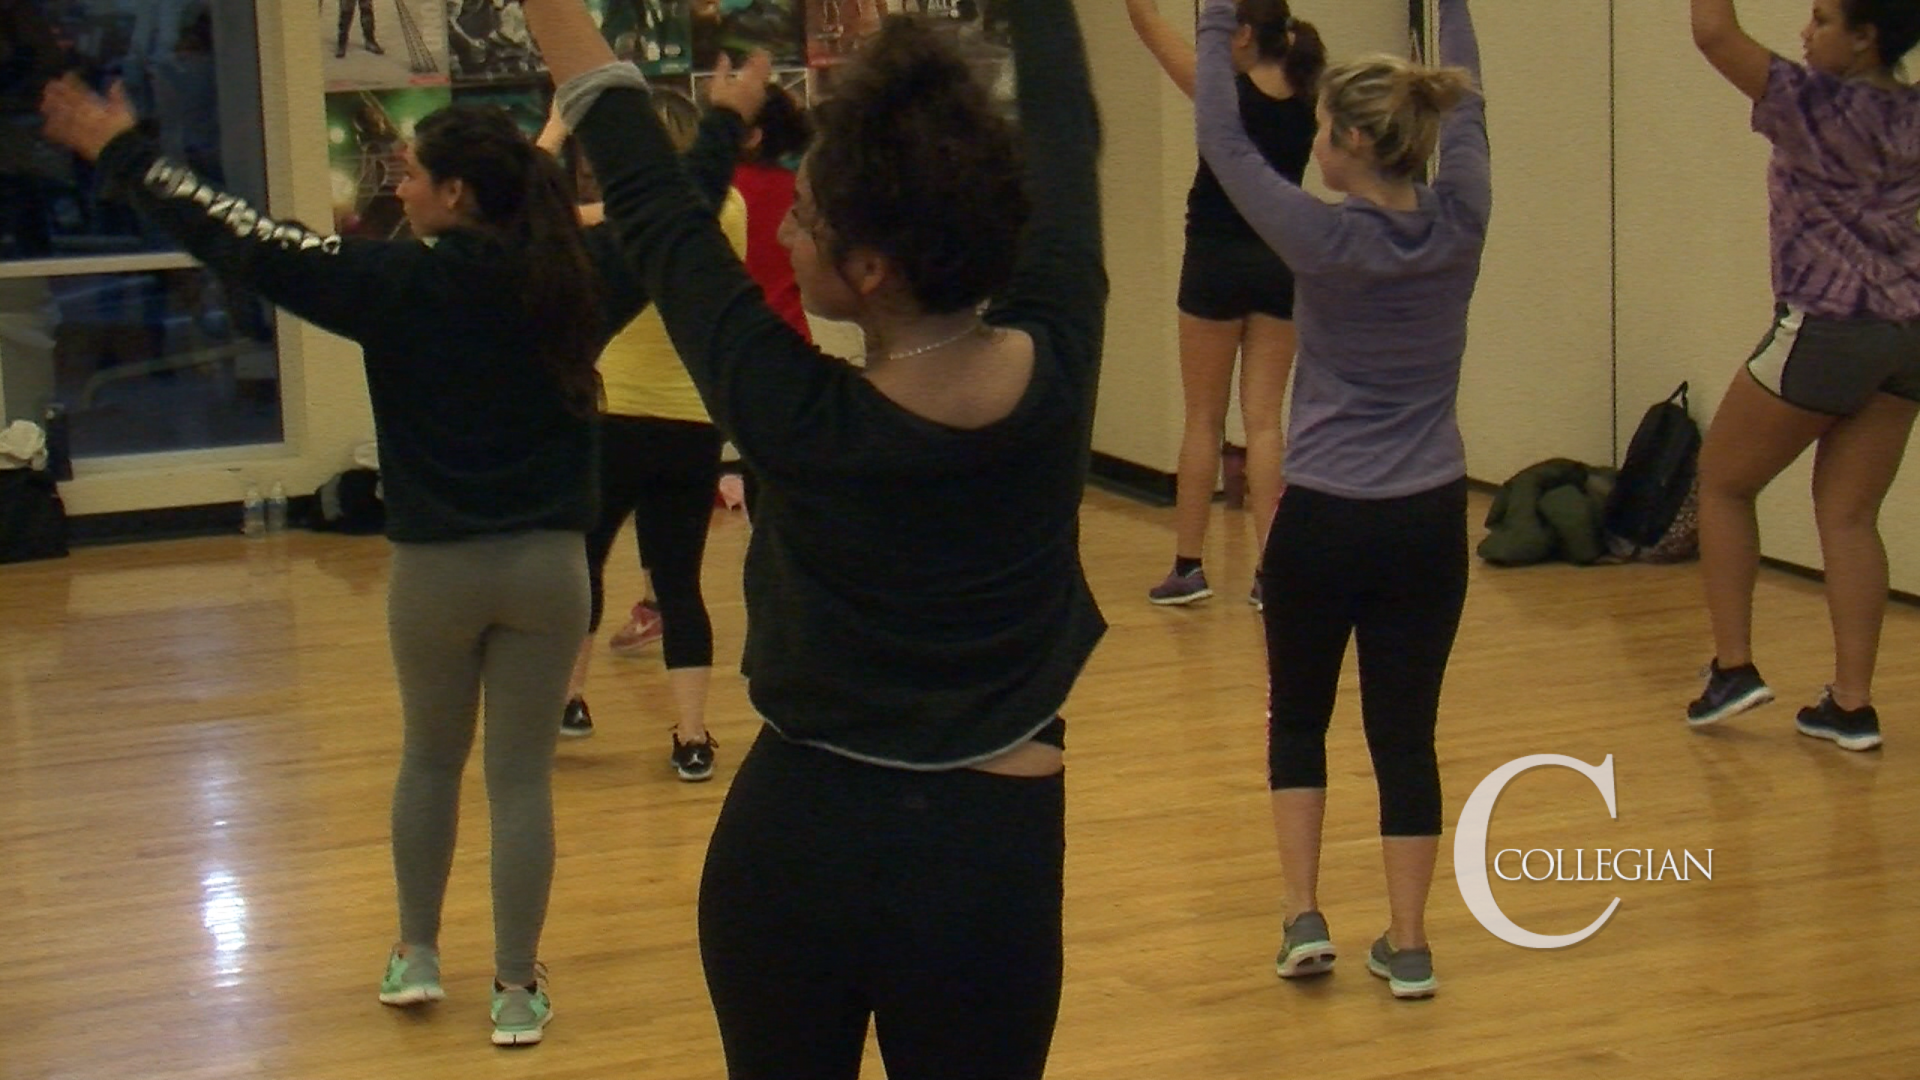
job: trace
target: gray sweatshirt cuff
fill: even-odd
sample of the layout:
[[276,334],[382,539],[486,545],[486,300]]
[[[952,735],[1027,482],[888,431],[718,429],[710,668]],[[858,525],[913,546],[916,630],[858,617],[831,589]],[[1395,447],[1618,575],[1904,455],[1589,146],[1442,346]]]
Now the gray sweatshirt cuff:
[[637,66],[629,62],[613,62],[584,73],[568,81],[556,91],[556,101],[561,118],[569,130],[576,130],[600,94],[607,89],[624,87],[648,90],[648,84]]

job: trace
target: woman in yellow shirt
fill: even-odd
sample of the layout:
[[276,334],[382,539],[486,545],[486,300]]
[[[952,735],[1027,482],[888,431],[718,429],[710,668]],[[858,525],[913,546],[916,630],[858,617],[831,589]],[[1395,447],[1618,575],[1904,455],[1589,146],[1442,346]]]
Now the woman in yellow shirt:
[[[599,471],[601,505],[598,522],[587,538],[593,604],[589,633],[578,658],[561,734],[578,737],[592,734],[594,727],[583,695],[595,638],[604,610],[604,565],[629,514],[634,518],[641,563],[650,576],[664,622],[663,654],[676,713],[670,762],[680,779],[694,783],[712,777],[716,743],[704,724],[713,653],[712,626],[701,591],[702,560],[719,477],[723,439],[709,416],[655,309],[647,308],[608,343],[597,364],[603,385]],[[740,122],[729,114],[717,114],[709,132],[690,99],[658,89],[651,97],[679,152],[698,156],[696,141],[710,149],[722,176],[728,175],[739,137],[729,126]],[[717,214],[736,255],[744,256],[747,234],[746,205],[740,193],[728,187]],[[541,145],[556,151],[565,131],[551,123]],[[583,219],[598,217],[598,205],[583,206]]]

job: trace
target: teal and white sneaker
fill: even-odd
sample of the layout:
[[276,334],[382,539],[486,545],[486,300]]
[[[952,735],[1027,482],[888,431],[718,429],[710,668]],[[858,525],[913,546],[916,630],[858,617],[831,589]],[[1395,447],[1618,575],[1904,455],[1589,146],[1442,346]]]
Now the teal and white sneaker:
[[503,986],[496,981],[491,1003],[491,1015],[494,1026],[491,1042],[499,1046],[533,1045],[542,1041],[544,1028],[552,1020],[552,1004],[546,989],[544,972],[539,972],[535,987],[517,986]]
[[1368,960],[1368,968],[1371,973],[1388,981],[1390,990],[1394,997],[1402,999],[1430,998],[1436,993],[1437,983],[1433,970],[1431,951],[1427,948],[1396,950],[1389,943],[1384,933],[1373,945]]
[[1318,911],[1308,911],[1297,916],[1284,927],[1283,946],[1276,960],[1276,972],[1280,978],[1302,978],[1331,972],[1336,958],[1336,953],[1325,918]]
[[390,956],[379,994],[381,1003],[396,1006],[408,1006],[444,1000],[445,995],[441,982],[437,951],[429,948],[396,946]]

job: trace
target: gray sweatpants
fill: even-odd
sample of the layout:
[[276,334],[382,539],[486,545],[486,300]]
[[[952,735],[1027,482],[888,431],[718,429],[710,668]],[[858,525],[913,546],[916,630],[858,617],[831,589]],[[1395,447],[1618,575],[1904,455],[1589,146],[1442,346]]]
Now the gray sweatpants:
[[389,596],[390,637],[405,719],[403,756],[392,807],[392,840],[403,943],[437,948],[442,904],[455,848],[461,780],[484,688],[485,716],[484,766],[491,821],[491,872],[497,978],[507,984],[530,984],[550,891],[554,857],[551,775],[557,734],[571,668],[587,627],[589,603],[584,537],[577,532],[537,531],[445,542],[395,544]]

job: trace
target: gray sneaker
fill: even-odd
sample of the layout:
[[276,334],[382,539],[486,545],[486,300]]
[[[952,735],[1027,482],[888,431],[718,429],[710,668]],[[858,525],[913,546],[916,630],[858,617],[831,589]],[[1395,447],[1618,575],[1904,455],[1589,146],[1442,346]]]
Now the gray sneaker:
[[1384,934],[1373,944],[1368,961],[1368,968],[1371,973],[1388,981],[1392,996],[1402,999],[1432,998],[1437,989],[1437,981],[1434,975],[1430,948],[1395,950]]
[[1337,954],[1324,918],[1318,911],[1309,911],[1301,914],[1285,925],[1282,948],[1276,960],[1276,972],[1280,978],[1299,978],[1330,973]]
[[425,948],[404,949],[398,945],[390,955],[378,996],[382,1003],[402,1007],[444,1000],[445,995],[441,982],[437,951]]
[[552,1004],[545,985],[546,981],[544,965],[537,965],[535,986],[503,986],[496,981],[489,1012],[494,1026],[490,1041],[496,1046],[520,1046],[533,1045],[542,1041],[544,1029],[552,1020]]

